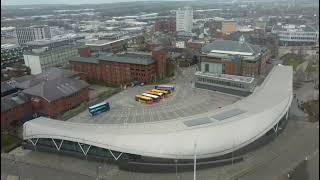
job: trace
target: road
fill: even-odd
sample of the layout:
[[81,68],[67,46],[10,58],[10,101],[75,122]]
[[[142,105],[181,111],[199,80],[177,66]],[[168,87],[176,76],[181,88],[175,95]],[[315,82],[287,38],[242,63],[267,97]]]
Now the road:
[[93,180],[97,178],[95,178],[84,175],[79,174],[51,168],[38,166],[37,165],[29,164],[21,162],[16,162],[16,164],[13,160],[1,157],[1,180],[6,180],[7,175],[16,175],[20,176],[20,180],[67,180]]
[[[282,147],[279,143],[276,147],[274,142],[271,143],[271,150],[277,157],[268,162],[256,168],[250,172],[238,179],[241,180],[268,180],[272,179],[277,180],[282,180],[282,177],[287,175],[287,173],[295,169],[297,165],[304,161],[305,157],[313,157],[311,163],[318,166],[313,167],[308,165],[308,168],[302,166],[296,171],[295,176],[300,177],[296,179],[311,180],[316,180],[309,177],[319,176],[319,171],[314,169],[320,166],[318,165],[314,159],[318,157],[319,145],[319,130],[314,123],[304,122],[302,120],[298,120],[294,123],[300,124],[294,128],[291,129],[296,131],[296,133],[292,134],[291,138],[287,140],[287,145],[291,144],[292,148],[288,148]],[[303,132],[308,129],[309,132],[308,135]],[[289,133],[287,131],[283,133]],[[301,138],[302,135],[305,138]],[[282,138],[281,136],[277,138]]]

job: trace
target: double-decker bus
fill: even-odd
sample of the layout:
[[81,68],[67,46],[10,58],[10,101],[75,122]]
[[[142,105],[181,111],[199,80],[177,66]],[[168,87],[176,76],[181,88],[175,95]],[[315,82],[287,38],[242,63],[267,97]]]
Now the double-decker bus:
[[175,90],[175,87],[172,85],[157,85],[156,84],[155,89],[168,91],[171,92]]
[[88,109],[92,116],[94,116],[103,112],[109,111],[110,110],[110,106],[108,102],[102,102],[100,103],[99,103],[89,107]]
[[148,104],[152,104],[153,103],[153,99],[152,98],[140,95],[136,95],[135,98],[136,101]]
[[171,93],[168,91],[155,89],[153,89],[150,91],[155,92],[166,94],[164,95],[166,96]]
[[142,93],[142,95],[148,97],[152,98],[154,102],[159,102],[160,101],[160,97],[156,95],[146,93]]
[[164,98],[164,93],[157,92],[149,91],[145,91],[144,93],[155,95],[160,97],[161,99]]

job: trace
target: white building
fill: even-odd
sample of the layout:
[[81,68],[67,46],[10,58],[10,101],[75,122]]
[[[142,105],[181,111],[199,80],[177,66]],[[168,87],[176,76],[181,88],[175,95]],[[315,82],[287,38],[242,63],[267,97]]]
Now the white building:
[[193,9],[189,7],[186,7],[182,9],[179,8],[176,12],[176,31],[182,31],[191,32],[193,27]]
[[31,41],[44,39],[51,38],[50,27],[48,26],[32,26],[30,27],[24,27],[18,28],[16,29],[18,44],[21,45],[25,44],[26,43]]
[[16,28],[14,27],[2,27],[1,30],[1,35],[14,37],[18,36],[16,34]]
[[314,43],[318,41],[319,35],[318,29],[308,25],[300,25],[286,24],[282,25],[281,23],[277,23],[279,24],[273,26],[272,29],[272,33],[277,34],[281,43],[285,45],[296,45],[301,44],[301,45],[305,44]]
[[74,58],[79,56],[78,50],[75,46],[71,45],[66,45],[68,46],[64,46],[57,48],[49,50],[47,49],[49,48],[45,47],[37,49],[33,49],[32,51],[24,53],[23,58],[24,56],[24,61],[26,66],[30,67],[31,71],[31,74],[38,74],[42,72],[42,71],[51,67],[55,67],[67,65],[68,64],[70,59]]

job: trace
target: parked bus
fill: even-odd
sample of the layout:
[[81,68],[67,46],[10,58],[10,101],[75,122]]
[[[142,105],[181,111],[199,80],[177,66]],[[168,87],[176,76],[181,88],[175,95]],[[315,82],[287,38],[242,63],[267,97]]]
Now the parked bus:
[[170,91],[171,92],[175,90],[175,87],[172,85],[158,85],[154,87],[156,88],[154,89],[163,90]]
[[162,93],[166,95],[170,94],[170,92],[168,91],[155,89],[150,90],[153,92],[158,92]]
[[149,91],[145,91],[144,93],[155,95],[160,97],[161,99],[164,98],[164,93],[157,92]]
[[99,103],[89,107],[88,109],[92,116],[94,116],[103,112],[109,111],[110,110],[110,106],[108,102],[102,102],[100,103]]
[[135,98],[136,101],[148,104],[152,104],[153,103],[153,99],[152,98],[140,95],[136,95]]
[[142,95],[148,97],[152,98],[154,102],[159,102],[160,101],[160,97],[159,96],[146,93],[142,93]]

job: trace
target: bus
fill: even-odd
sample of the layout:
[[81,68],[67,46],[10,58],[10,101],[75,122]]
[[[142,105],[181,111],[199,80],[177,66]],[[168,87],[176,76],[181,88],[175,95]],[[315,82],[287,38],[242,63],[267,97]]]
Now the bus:
[[92,116],[98,115],[99,114],[103,112],[109,111],[110,110],[110,106],[108,102],[103,102],[99,103],[89,107],[88,109]]
[[158,85],[154,87],[156,88],[154,89],[163,90],[170,91],[171,92],[175,90],[175,87],[172,85]]
[[153,99],[152,98],[140,95],[136,95],[135,98],[136,101],[148,104],[152,104],[153,103]]
[[148,97],[152,98],[154,102],[159,102],[160,101],[160,97],[156,95],[146,93],[142,93],[142,95]]
[[155,95],[160,97],[161,99],[164,98],[164,93],[157,92],[149,91],[145,91],[144,93]]
[[150,90],[153,92],[158,92],[159,94],[159,92],[164,94],[167,95],[171,93],[168,91],[155,89]]

